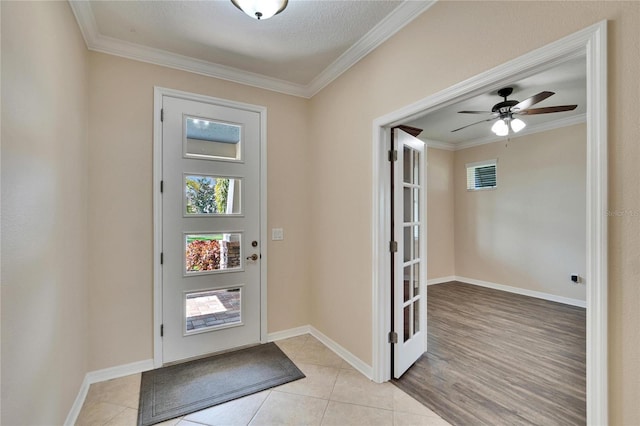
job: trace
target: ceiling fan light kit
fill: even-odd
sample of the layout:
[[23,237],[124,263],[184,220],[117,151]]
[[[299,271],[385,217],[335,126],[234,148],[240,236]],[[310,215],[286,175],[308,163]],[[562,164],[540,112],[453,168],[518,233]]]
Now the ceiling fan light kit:
[[508,87],[498,90],[498,95],[505,99],[493,106],[491,111],[459,111],[459,113],[468,114],[491,114],[493,117],[461,127],[451,131],[455,132],[480,123],[497,120],[490,129],[498,136],[507,136],[510,130],[517,134],[526,127],[526,123],[513,115],[531,115],[553,113],[574,110],[578,105],[567,105],[547,107],[531,109],[532,106],[555,94],[554,92],[544,91],[528,98],[521,102],[514,100],[507,100],[508,96],[513,92],[513,88]]
[[289,0],[231,0],[232,3],[239,9],[252,18],[259,20],[264,20],[272,17],[283,11],[287,6]]

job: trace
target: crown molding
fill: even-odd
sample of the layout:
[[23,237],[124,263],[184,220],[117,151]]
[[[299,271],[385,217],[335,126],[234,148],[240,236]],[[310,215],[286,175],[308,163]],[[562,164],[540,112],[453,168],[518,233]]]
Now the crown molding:
[[422,1],[405,1],[323,71],[307,85],[298,84],[243,70],[185,56],[101,35],[99,30],[89,1],[68,0],[88,49],[99,52],[221,79],[285,94],[306,98],[310,98],[321,90],[369,53],[434,4],[436,0]]
[[[586,122],[586,113],[576,115],[543,123],[528,126],[515,136],[511,134],[511,139],[513,139],[528,135],[552,130],[570,126]],[[426,139],[422,139],[428,147],[446,150],[456,151],[478,146],[502,141],[506,138],[492,134],[484,137],[457,143],[438,141]]]
[[437,0],[430,0],[428,1],[405,1],[395,9],[330,65],[311,81],[307,88],[309,92],[308,98],[312,97],[371,52],[420,15],[436,3]]

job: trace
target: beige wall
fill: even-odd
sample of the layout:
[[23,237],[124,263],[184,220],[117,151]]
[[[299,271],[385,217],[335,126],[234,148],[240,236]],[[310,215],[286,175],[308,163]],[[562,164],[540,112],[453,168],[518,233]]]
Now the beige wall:
[[2,25],[2,248],[2,372],[2,425],[41,425],[62,424],[79,390],[87,369],[88,349],[88,254],[87,108],[88,90],[86,58],[87,51],[67,2],[19,3],[2,1],[1,5]]
[[89,180],[91,188],[89,207],[90,314],[91,335],[89,369],[94,370],[152,358],[153,289],[152,260],[152,165],[153,87],[157,86],[208,95],[267,107],[268,153],[268,236],[272,227],[283,227],[285,234],[285,241],[268,241],[268,331],[273,332],[309,324],[309,257],[306,252],[309,239],[309,190],[308,165],[309,137],[307,100],[175,70],[98,53],[90,52],[89,57],[90,88]]
[[[372,361],[371,313],[372,289],[371,237],[372,121],[376,118],[604,19],[609,19],[609,141],[610,145],[609,202],[611,210],[640,212],[640,181],[638,132],[640,117],[637,113],[640,67],[638,48],[640,41],[640,2],[484,2],[440,1],[311,99],[312,171],[312,259],[312,324],[366,362]],[[612,216],[609,222],[609,268],[610,408],[612,425],[637,424],[640,418],[640,382],[636,379],[640,373],[640,313],[636,306],[640,296],[638,260],[640,245],[640,222],[636,215]],[[518,34],[516,42],[498,43],[506,34]]]
[[[458,276],[526,289],[579,300],[586,301],[586,286],[573,284],[569,276],[575,272],[584,278],[586,270],[586,125],[576,125],[546,132],[514,138],[507,142],[498,142],[456,151],[454,164],[455,184],[455,271]],[[466,191],[466,164],[496,158],[498,184],[496,190]]]
[[432,279],[455,276],[454,228],[454,168],[453,164],[455,152],[451,151],[433,148],[427,148],[427,261],[427,278]]

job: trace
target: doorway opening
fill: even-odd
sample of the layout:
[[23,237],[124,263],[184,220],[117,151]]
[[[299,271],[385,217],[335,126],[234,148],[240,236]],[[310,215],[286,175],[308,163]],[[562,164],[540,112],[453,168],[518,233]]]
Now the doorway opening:
[[374,150],[373,181],[374,251],[373,291],[374,301],[373,366],[374,380],[381,382],[390,379],[391,375],[389,344],[387,340],[391,319],[388,283],[390,256],[385,236],[390,235],[390,221],[385,206],[390,202],[389,191],[384,187],[389,180],[389,173],[385,158],[390,146],[390,128],[410,121],[414,118],[464,100],[508,86],[510,82],[524,79],[572,59],[585,57],[587,72],[587,139],[586,250],[587,254],[585,274],[587,319],[587,424],[605,424],[607,420],[607,263],[606,249],[607,243],[606,219],[602,213],[606,211],[607,195],[607,171],[606,155],[607,151],[606,64],[606,21],[597,24],[442,91],[377,119],[373,123]]

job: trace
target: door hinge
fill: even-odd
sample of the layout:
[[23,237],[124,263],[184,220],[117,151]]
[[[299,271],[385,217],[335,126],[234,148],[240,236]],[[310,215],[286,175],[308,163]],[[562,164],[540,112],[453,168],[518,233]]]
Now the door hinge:
[[164,331],[164,325],[162,324],[160,328],[160,336],[163,337]]
[[162,123],[164,120],[164,110],[162,107],[160,117]]
[[163,193],[163,185],[164,187],[163,183],[163,180],[161,180],[160,185],[160,192]]
[[398,335],[396,332],[390,331],[388,337],[389,343],[397,344],[398,342]]
[[398,153],[397,150],[390,150],[388,153],[388,161],[393,162],[397,161],[398,157]]
[[160,262],[162,266],[163,263],[163,252],[161,252],[160,255]]
[[390,242],[389,246],[390,252],[394,253],[398,251],[398,245],[396,241],[390,241]]

